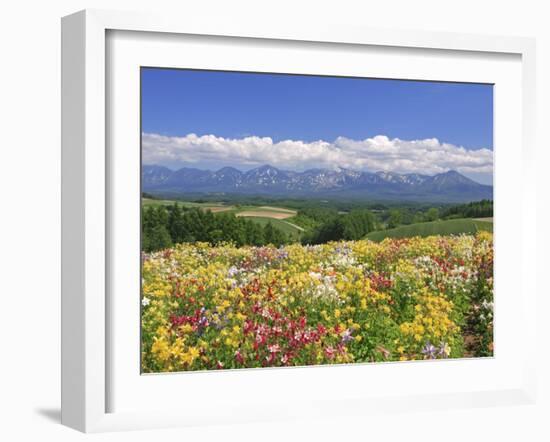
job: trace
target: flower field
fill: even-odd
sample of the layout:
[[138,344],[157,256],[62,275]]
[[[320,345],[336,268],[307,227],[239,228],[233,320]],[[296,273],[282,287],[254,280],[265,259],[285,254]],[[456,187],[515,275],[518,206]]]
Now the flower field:
[[142,371],[146,373],[176,371],[413,360],[489,356],[493,354],[493,242],[491,233],[481,232],[475,235],[435,236],[424,238],[388,239],[378,243],[367,240],[336,242],[313,246],[294,244],[278,247],[235,247],[231,245],[211,246],[205,243],[181,244],[170,249],[143,255],[142,274]]

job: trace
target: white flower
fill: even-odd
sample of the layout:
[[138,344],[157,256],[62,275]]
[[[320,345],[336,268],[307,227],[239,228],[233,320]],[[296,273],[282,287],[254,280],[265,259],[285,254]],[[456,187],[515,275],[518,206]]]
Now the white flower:
[[322,278],[322,274],[317,272],[310,271],[309,274],[309,276],[313,279],[320,280]]
[[150,299],[146,297],[143,297],[142,302],[142,306],[146,307],[147,306],[150,304]]

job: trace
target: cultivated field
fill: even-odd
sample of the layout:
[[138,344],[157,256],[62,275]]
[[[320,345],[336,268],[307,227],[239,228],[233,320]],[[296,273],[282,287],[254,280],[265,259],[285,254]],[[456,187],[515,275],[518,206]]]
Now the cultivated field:
[[294,210],[285,208],[268,206],[260,206],[257,208],[270,211],[274,211],[279,212],[288,213],[294,216],[295,214],[296,216],[296,211]]

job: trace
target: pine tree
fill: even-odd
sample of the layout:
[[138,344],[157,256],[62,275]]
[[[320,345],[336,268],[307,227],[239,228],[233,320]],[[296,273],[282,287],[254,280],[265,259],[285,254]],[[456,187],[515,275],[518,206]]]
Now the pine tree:
[[145,251],[152,251],[159,250],[171,247],[172,243],[169,232],[165,226],[159,224],[151,229],[147,234],[147,242],[148,250]]

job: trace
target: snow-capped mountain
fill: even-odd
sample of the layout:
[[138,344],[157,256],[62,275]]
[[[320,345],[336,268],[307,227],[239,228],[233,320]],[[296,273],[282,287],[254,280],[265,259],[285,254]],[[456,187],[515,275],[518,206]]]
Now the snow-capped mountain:
[[282,196],[293,197],[346,197],[370,199],[393,199],[443,201],[466,201],[487,198],[492,199],[493,186],[482,185],[453,170],[432,176],[414,173],[408,174],[381,171],[375,173],[363,172],[340,168],[332,170],[326,169],[311,169],[303,172],[287,171],[266,165],[243,172],[229,166],[216,171],[203,170],[194,168],[183,168],[173,171],[163,166],[151,165],[143,165],[142,170],[142,190],[151,193],[215,193]]
[[172,170],[162,166],[142,166],[142,182],[147,184],[148,187],[152,187],[161,185],[174,173]]

